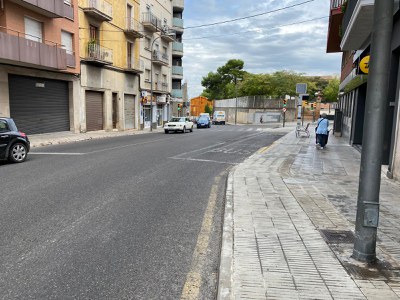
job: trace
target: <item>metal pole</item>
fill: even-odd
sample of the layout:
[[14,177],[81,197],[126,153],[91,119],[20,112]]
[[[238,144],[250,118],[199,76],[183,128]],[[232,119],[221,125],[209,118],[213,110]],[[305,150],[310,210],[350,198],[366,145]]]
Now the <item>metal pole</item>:
[[237,78],[235,75],[235,95],[236,99],[235,110],[235,126],[237,123],[237,113],[238,105],[237,90]]
[[153,70],[152,72],[153,66],[153,52],[152,48],[154,43],[154,40],[151,46],[151,63],[150,76],[151,94],[151,99],[150,104],[151,102],[150,113],[150,132],[152,132],[153,114]]
[[365,113],[360,172],[357,206],[357,211],[353,257],[360,261],[373,262],[376,258],[376,243],[379,214],[379,200],[382,154],[382,148],[385,125],[386,103],[390,65],[393,18],[393,0],[375,0],[374,11],[374,23],[372,32],[370,68],[370,73],[368,81]]

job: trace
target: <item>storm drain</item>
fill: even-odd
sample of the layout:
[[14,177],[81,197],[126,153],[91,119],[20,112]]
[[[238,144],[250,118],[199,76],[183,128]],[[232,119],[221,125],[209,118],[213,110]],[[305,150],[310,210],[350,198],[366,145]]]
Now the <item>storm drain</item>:
[[354,235],[352,231],[329,230],[327,229],[319,229],[320,232],[325,241],[329,244],[350,244],[354,243]]

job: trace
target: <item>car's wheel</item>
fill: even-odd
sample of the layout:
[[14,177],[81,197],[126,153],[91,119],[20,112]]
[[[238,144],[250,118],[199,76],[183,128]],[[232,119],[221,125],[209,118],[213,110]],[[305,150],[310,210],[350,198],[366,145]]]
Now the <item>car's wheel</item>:
[[183,131],[181,132],[186,133],[186,127],[183,127]]
[[22,143],[14,143],[10,149],[9,158],[10,161],[16,163],[20,163],[25,161],[27,156],[27,147]]
[[193,132],[193,125],[190,130],[190,132]]
[[168,130],[164,130],[166,135],[167,134],[170,132]]

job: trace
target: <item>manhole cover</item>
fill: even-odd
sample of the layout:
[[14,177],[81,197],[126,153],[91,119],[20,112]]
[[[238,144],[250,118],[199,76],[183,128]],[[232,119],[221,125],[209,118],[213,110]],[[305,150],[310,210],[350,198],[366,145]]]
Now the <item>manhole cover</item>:
[[354,235],[352,231],[341,231],[335,230],[321,229],[320,232],[325,241],[329,244],[340,244],[344,243],[346,244],[350,244],[354,243]]

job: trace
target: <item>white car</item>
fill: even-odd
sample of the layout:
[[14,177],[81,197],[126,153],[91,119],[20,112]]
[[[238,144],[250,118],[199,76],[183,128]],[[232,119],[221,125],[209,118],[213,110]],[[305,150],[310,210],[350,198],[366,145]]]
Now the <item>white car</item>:
[[164,125],[164,130],[166,134],[173,131],[180,131],[184,133],[188,130],[193,133],[193,122],[187,117],[172,117],[170,121]]

